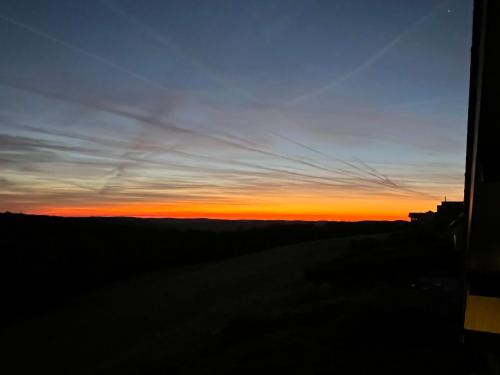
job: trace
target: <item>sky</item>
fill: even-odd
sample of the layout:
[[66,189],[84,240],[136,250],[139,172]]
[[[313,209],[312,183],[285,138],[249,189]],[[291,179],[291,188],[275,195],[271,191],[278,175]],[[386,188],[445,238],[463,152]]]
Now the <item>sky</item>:
[[0,211],[71,216],[197,217],[244,219],[348,220],[406,219],[409,211],[433,210],[440,200],[463,200],[463,191],[472,13],[471,0],[363,0],[136,1],[132,0],[3,0],[0,7]]

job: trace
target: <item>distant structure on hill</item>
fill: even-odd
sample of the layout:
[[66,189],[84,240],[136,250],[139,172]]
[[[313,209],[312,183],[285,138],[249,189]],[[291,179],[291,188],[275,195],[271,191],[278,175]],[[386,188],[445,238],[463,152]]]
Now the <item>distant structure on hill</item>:
[[437,207],[436,212],[431,211],[423,212],[410,212],[409,215],[410,221],[413,223],[436,224],[449,224],[455,220],[463,213],[464,209],[464,201],[447,201],[446,198],[444,202],[443,200]]
[[409,215],[410,221],[413,223],[430,223],[434,222],[435,218],[435,212],[428,210],[430,211],[424,212],[410,212]]

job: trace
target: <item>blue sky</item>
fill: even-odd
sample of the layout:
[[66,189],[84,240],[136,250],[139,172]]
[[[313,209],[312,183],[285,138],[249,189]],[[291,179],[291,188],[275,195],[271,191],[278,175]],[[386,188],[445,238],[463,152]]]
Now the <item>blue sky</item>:
[[471,35],[472,1],[121,1],[7,1],[0,5],[0,210],[46,213],[125,213],[143,216],[189,215],[218,217],[225,213],[249,217],[316,215],[328,218],[347,217],[350,206],[353,216],[361,217],[363,206],[396,218],[409,208],[430,209],[445,195],[452,199],[462,199]]

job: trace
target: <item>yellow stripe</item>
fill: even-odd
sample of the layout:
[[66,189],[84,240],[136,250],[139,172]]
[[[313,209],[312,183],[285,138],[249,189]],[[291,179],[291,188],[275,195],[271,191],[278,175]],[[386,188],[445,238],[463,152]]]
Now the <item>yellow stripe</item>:
[[493,333],[500,334],[500,298],[472,295],[468,294],[467,299],[465,317],[464,328],[468,330]]

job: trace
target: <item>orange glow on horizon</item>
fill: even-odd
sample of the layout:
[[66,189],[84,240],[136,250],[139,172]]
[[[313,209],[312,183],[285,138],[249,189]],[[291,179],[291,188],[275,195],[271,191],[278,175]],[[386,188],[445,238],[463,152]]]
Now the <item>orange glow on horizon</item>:
[[408,214],[396,215],[387,215],[381,214],[377,215],[339,214],[322,215],[314,214],[286,213],[229,213],[191,212],[167,212],[162,214],[158,213],[135,213],[127,211],[112,210],[108,211],[88,209],[54,209],[45,211],[36,211],[30,212],[31,214],[70,217],[126,217],[149,218],[197,219],[241,220],[280,220],[291,221],[295,220],[304,221],[349,221],[378,220],[408,220]]
[[44,207],[39,207],[29,212],[33,214],[49,215],[71,217],[97,216],[108,217],[116,216],[127,217],[158,218],[197,218],[239,220],[293,220],[316,221],[350,221],[373,220],[408,220],[408,212],[413,211],[425,211],[435,209],[436,201],[427,199],[412,201],[403,199],[371,200],[338,200],[334,202],[325,200],[324,204],[315,199],[310,201],[296,201],[290,204],[290,201],[274,202],[272,204],[248,205],[197,203],[166,203],[147,202],[111,205]]

